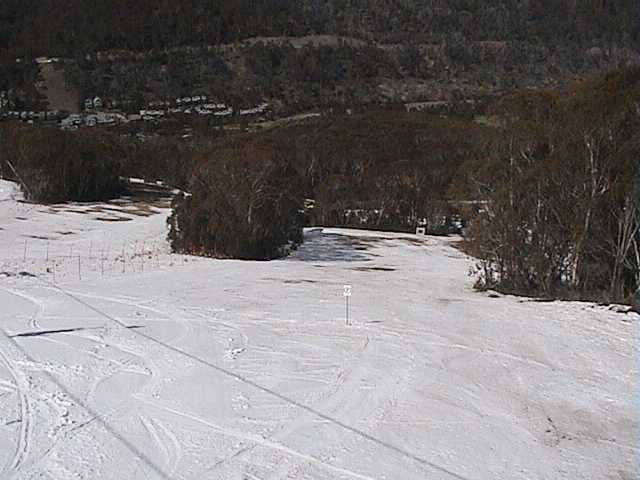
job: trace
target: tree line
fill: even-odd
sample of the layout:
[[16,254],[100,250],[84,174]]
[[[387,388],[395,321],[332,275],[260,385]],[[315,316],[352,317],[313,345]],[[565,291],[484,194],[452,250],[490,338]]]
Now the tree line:
[[20,183],[27,199],[31,201],[50,203],[72,200],[79,201],[89,201],[115,197],[122,193],[123,187],[119,176],[122,170],[122,160],[125,155],[120,143],[110,136],[86,132],[61,132],[49,129],[36,128],[16,123],[6,123],[0,125],[0,170],[4,176]]
[[519,93],[504,99],[493,108],[501,120],[501,136],[492,142],[486,160],[465,166],[466,184],[474,198],[482,201],[482,209],[473,219],[468,238],[469,250],[480,259],[480,283],[483,287],[550,297],[593,298],[609,301],[629,299],[632,292],[640,283],[640,115],[640,68],[610,73],[604,79],[583,82],[565,91],[531,92]]
[[484,133],[489,134],[489,129],[468,120],[444,119],[434,115],[388,111],[354,115],[336,116],[267,131],[225,135],[195,156],[187,175],[186,194],[176,198],[170,222],[170,240],[177,251],[220,257],[269,259],[279,256],[302,240],[303,225],[327,225],[407,231],[414,231],[417,223],[425,220],[429,233],[447,233],[455,208],[449,197],[450,185],[456,182],[457,170],[463,163],[478,156],[477,146]]
[[180,144],[174,137],[158,138],[153,141],[144,142],[112,130],[98,129],[86,129],[74,131],[62,131],[51,128],[44,128],[17,122],[0,123],[0,176],[19,182],[27,200],[40,203],[52,203],[70,201],[86,202],[113,199],[126,192],[126,184],[122,178],[133,177],[161,179],[172,185],[182,185],[188,169],[186,162],[191,156],[192,147]]

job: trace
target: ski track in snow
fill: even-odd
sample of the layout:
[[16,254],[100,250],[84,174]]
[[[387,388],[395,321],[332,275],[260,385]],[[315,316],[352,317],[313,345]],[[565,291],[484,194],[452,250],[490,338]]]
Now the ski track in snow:
[[8,466],[4,470],[6,473],[7,469],[11,473],[19,470],[28,457],[32,424],[32,416],[31,412],[32,408],[26,392],[28,388],[27,382],[16,369],[5,353],[0,348],[0,358],[11,374],[14,380],[18,394],[20,417],[20,430],[15,452]]
[[162,452],[162,456],[167,464],[167,470],[172,477],[175,474],[182,456],[180,443],[175,435],[163,424],[157,420],[140,415],[140,420],[150,437],[156,444],[160,451]]
[[[0,384],[0,404],[8,409],[0,428],[0,445],[12,448],[0,454],[0,479],[80,478],[273,480],[286,479],[514,479],[639,478],[638,407],[632,399],[637,392],[638,316],[616,314],[592,305],[575,302],[538,304],[509,296],[493,299],[472,290],[466,274],[472,261],[451,247],[449,240],[400,234],[329,229],[311,232],[307,243],[289,259],[267,263],[179,258],[170,265],[79,282],[64,274],[55,286],[50,278],[0,277]],[[23,237],[37,233],[74,231],[72,247],[80,250],[103,235],[128,244],[164,236],[166,212],[125,222],[99,222],[91,218],[20,205],[13,185],[0,181],[0,251],[13,266],[21,263]],[[353,284],[352,325],[344,325],[343,284]],[[50,254],[59,259],[69,251],[69,240],[63,237],[49,242]]]
[[[195,416],[166,407],[154,405],[159,408],[177,415],[192,419],[209,426],[226,435],[245,440],[253,440],[255,445],[266,447],[290,454],[302,460],[317,464],[329,470],[345,474],[357,478],[369,479],[370,477],[363,476],[345,469],[340,469],[309,455],[304,454],[274,441],[263,439],[257,440],[253,437],[230,430],[223,429]],[[165,459],[169,458],[170,454],[165,444],[161,439],[155,426],[159,421],[140,417],[145,429],[156,443]],[[75,295],[133,307],[137,309],[146,310],[162,315],[162,312],[128,300],[124,301],[120,299],[99,295],[88,295],[70,292]],[[275,436],[278,438],[282,438],[298,429],[302,428],[311,420],[297,420]],[[348,389],[346,393],[351,393],[350,403],[361,409],[360,397],[354,397],[352,390]],[[343,395],[336,400],[335,392],[329,396],[331,403],[343,404],[344,400]],[[141,392],[131,395],[148,404],[147,395]],[[341,372],[339,376],[340,382],[343,385],[351,373]],[[135,354],[133,350],[123,347],[120,343],[117,347],[131,354]],[[326,404],[321,404],[315,408],[326,412]],[[153,383],[153,378],[158,376],[152,373],[152,381],[145,386],[145,390],[150,390],[149,386]],[[236,328],[223,322],[215,322],[230,328]],[[243,334],[243,339],[245,346],[249,338]],[[229,459],[239,458],[239,454],[235,453]],[[172,440],[176,449],[177,441],[173,435]],[[248,452],[252,449],[242,449],[243,454]],[[360,354],[366,350],[368,340]],[[170,471],[175,471],[175,463]],[[163,428],[166,434],[166,427]],[[225,462],[221,461],[217,465]]]
[[29,320],[28,325],[33,331],[39,327],[38,319],[43,315],[44,311],[44,304],[36,297],[14,289],[2,288],[7,292],[19,297],[23,298],[28,301],[32,303],[36,306],[36,310],[34,314],[32,314]]

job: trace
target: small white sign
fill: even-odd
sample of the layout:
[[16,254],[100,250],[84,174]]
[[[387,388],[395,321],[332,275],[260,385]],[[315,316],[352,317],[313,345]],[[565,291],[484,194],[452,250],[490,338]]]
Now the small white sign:
[[344,297],[350,297],[352,293],[352,286],[350,285],[344,285],[344,289],[343,294]]

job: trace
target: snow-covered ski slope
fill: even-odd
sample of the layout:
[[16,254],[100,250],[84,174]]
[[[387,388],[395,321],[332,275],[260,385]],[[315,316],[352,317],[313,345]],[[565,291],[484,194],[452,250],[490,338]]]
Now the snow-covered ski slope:
[[[306,244],[288,260],[268,262],[217,261],[168,255],[164,240],[167,209],[154,207],[145,215],[126,202],[101,206],[44,207],[18,203],[13,185],[0,182],[0,332],[0,479],[389,479],[623,479],[639,478],[637,337],[639,317],[584,303],[546,303],[474,292],[468,272],[473,262],[451,246],[454,240],[374,232],[330,230],[308,232]],[[345,325],[344,283],[354,286],[350,302],[352,325]]]

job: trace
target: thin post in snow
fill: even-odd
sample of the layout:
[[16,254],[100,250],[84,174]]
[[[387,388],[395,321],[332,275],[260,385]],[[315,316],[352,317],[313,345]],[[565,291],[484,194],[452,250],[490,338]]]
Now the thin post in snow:
[[144,241],[142,242],[141,253],[141,261],[142,259],[141,266],[142,272],[144,272],[144,266],[146,254],[145,249],[146,245],[146,241]]
[[49,258],[49,246],[50,242],[48,241],[47,240],[46,246],[46,250],[45,259],[48,264]]
[[150,248],[150,259],[152,262],[152,264],[155,258],[156,267],[157,265],[157,241],[154,240],[151,247]]
[[348,325],[350,324],[349,319],[349,298],[347,295],[346,300],[346,324]]
[[27,239],[25,239],[24,242],[24,247],[23,260],[23,264],[27,263],[26,262],[27,252]]
[[134,245],[132,257],[132,268],[135,273],[135,256],[138,255],[138,243],[137,239],[134,243]]
[[352,293],[352,286],[347,284],[343,286],[343,295],[345,298],[345,304],[346,312],[345,310],[346,325],[350,325],[349,314],[349,299]]

